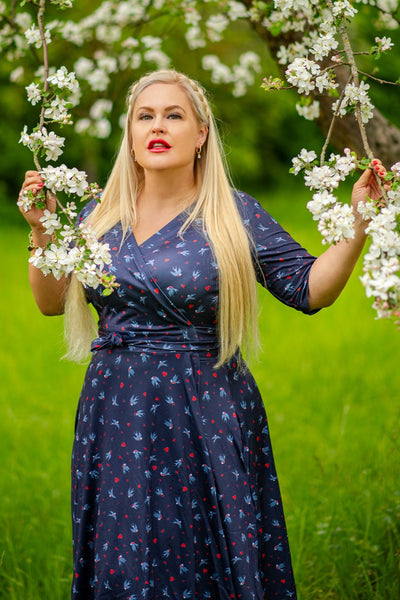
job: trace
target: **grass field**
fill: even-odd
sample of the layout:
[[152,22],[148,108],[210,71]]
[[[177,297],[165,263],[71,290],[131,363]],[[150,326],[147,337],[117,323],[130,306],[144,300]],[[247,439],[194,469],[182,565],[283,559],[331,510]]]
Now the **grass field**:
[[[359,282],[360,266],[336,304],[310,318],[287,308],[267,294],[262,294],[260,322],[264,349],[252,369],[265,399],[285,507],[300,600],[397,600],[400,596],[400,434],[399,353],[400,334],[391,323],[377,320]],[[69,464],[77,399],[86,368],[59,360],[63,353],[62,319],[41,317],[31,297],[27,277],[27,228],[3,218],[0,227],[0,247],[5,263],[0,273],[1,289],[2,339],[0,351],[1,388],[0,417],[0,600],[68,600],[70,587],[71,557],[69,502]],[[264,204],[285,227],[312,252],[321,252],[319,236],[303,202],[289,192]]]

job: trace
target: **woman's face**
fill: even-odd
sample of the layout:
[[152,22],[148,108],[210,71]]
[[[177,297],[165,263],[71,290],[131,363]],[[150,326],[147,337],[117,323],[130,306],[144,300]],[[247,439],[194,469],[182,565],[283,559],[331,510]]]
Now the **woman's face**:
[[207,133],[207,127],[198,123],[189,100],[184,90],[177,84],[154,83],[144,89],[137,97],[133,110],[131,130],[133,146],[137,163],[143,168],[145,172],[168,170],[180,172],[187,169],[193,172],[193,168],[196,148],[204,143]]

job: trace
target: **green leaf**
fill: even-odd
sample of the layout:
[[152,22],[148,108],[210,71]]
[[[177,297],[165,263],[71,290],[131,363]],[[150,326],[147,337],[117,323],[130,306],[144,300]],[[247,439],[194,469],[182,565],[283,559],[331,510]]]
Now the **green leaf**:
[[274,36],[279,36],[282,31],[283,26],[283,22],[278,22],[271,25],[271,27],[269,29],[270,33]]
[[105,296],[110,296],[113,292],[114,290],[109,288],[105,288],[102,292],[102,295]]

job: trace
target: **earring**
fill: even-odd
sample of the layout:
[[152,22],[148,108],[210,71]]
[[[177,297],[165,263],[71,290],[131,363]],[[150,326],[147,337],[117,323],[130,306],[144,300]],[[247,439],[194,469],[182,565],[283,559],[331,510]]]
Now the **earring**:
[[132,148],[130,152],[131,152],[131,156],[132,156],[135,162],[136,162],[135,151],[134,153],[134,148]]
[[202,147],[200,146],[198,147],[196,147],[195,152],[196,150],[197,159],[201,159],[201,157]]

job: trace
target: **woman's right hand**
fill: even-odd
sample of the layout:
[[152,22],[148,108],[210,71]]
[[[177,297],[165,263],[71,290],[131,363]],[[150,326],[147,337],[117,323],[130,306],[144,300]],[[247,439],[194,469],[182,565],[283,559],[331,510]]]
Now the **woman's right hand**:
[[[42,234],[45,231],[40,220],[44,213],[44,210],[33,205],[27,212],[23,206],[19,206],[20,211],[30,226],[32,230]],[[44,183],[38,171],[30,170],[26,172],[24,181],[21,188],[20,193],[26,192],[30,190],[34,196],[43,189]],[[46,198],[46,209],[51,212],[55,212],[56,206],[56,199],[54,195],[47,191]]]

